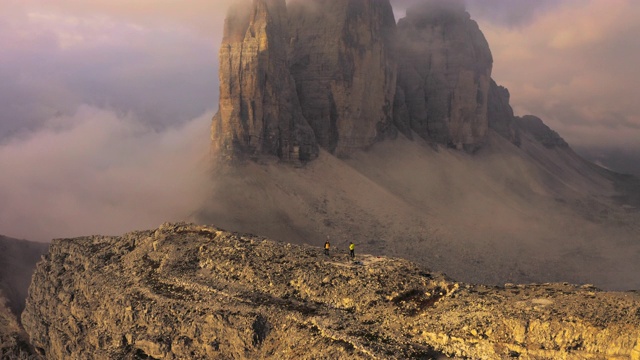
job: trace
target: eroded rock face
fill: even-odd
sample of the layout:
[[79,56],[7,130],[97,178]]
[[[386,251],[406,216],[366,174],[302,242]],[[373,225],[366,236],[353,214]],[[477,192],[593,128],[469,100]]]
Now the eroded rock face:
[[392,9],[388,1],[368,0],[297,0],[289,2],[290,46],[290,61],[304,115],[312,126],[319,144],[329,151],[340,156],[347,156],[355,150],[365,148],[381,138],[391,125],[393,101],[396,88],[396,65],[391,48],[395,35],[396,26]]
[[[515,118],[509,102],[508,90],[496,84],[491,78],[493,59],[485,37],[466,11],[462,0],[425,0],[407,10],[407,16],[395,24],[392,8],[388,0],[282,0],[254,0],[235,4],[230,10],[225,25],[225,33],[220,52],[220,108],[212,123],[213,150],[228,159],[256,158],[262,155],[274,155],[287,162],[307,161],[317,157],[319,146],[340,157],[347,157],[355,151],[365,149],[384,138],[394,138],[400,132],[410,139],[416,134],[429,142],[474,152],[486,142],[489,128],[516,145],[520,144],[519,131],[540,131],[539,127],[526,119],[522,121]],[[558,141],[545,137],[545,143],[559,145]]]
[[33,343],[49,359],[83,358],[88,359],[121,358],[192,359],[219,358],[252,359],[294,359],[307,358],[354,359],[435,358],[443,353],[467,358],[574,359],[626,358],[637,359],[639,354],[640,296],[636,293],[605,293],[589,286],[579,287],[565,284],[489,287],[457,283],[404,260],[357,254],[357,262],[350,261],[346,249],[333,249],[330,257],[323,256],[323,249],[278,243],[260,237],[230,233],[211,227],[182,224],[166,224],[155,230],[135,232],[118,237],[97,236],[54,241],[48,256],[37,267],[22,321]]
[[492,64],[492,56],[487,42],[475,21],[471,20],[462,1],[431,0],[422,2],[407,10],[407,17],[399,21],[398,26],[399,65],[398,86],[404,94],[408,118],[399,113],[395,116],[399,129],[406,129],[408,123],[412,130],[425,139],[448,145],[473,151],[484,143],[488,126],[487,106]]
[[285,0],[254,0],[252,5],[248,2],[241,1],[230,8],[225,24],[223,43],[220,49],[220,107],[212,122],[212,135],[213,149],[225,158],[254,157],[261,155],[274,155],[286,161],[305,161],[317,157],[318,149],[313,131],[303,116],[296,92],[295,84],[289,70],[287,58],[287,12]]

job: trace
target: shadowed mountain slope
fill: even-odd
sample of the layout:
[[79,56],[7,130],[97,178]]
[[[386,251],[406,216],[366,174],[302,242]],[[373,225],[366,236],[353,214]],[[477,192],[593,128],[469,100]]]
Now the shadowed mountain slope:
[[26,297],[32,274],[36,263],[40,260],[41,256],[47,252],[49,244],[14,239],[0,235],[0,290],[4,295],[8,301],[8,306],[14,314],[19,315],[24,307],[24,300]]

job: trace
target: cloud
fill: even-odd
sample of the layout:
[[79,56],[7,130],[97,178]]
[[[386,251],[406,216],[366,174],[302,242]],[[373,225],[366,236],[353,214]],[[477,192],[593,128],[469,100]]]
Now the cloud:
[[197,31],[208,36],[214,35],[219,32],[228,7],[240,0],[217,0],[213,2],[209,0],[191,0],[187,3],[173,0],[138,0],[134,1],[122,0],[93,0],[89,2],[84,0],[61,0],[53,1],[31,0],[24,0],[18,1],[10,0],[0,3],[0,11],[12,14],[36,11],[52,14],[61,14],[79,19],[104,19],[117,20],[124,23],[134,24],[143,28],[156,28],[160,27],[171,28],[179,27]]
[[502,25],[483,20],[480,25],[491,46],[494,57],[493,76],[497,82],[509,88],[511,95],[511,102],[517,114],[534,114],[539,116],[573,145],[584,147],[592,146],[601,147],[612,144],[640,151],[640,104],[637,100],[636,86],[640,81],[640,74],[636,68],[636,60],[640,58],[640,45],[636,39],[640,29],[640,9],[634,2],[625,0],[615,1],[590,0],[559,2],[554,10],[540,14],[533,22],[518,28],[506,28]]
[[194,1],[187,6],[171,1],[66,1],[47,2],[26,0],[0,2],[0,40],[4,50],[0,62],[0,167],[3,173],[0,183],[0,234],[45,241],[55,237],[69,237],[94,233],[115,234],[134,229],[153,227],[164,221],[185,219],[196,209],[211,185],[206,160],[211,115],[217,104],[217,56],[226,2]]
[[179,126],[167,128],[159,132],[131,116],[89,106],[81,106],[74,115],[49,118],[42,128],[20,139],[14,139],[0,147],[0,167],[3,172],[0,182],[0,229],[4,235],[35,240],[47,240],[53,237],[69,237],[95,233],[116,234],[135,229],[154,227],[165,221],[185,220],[199,208],[209,188],[209,171],[207,154],[211,113],[204,114]]
[[[222,30],[221,20],[211,25],[211,31],[207,32],[183,18],[188,15],[185,10],[174,2],[175,14],[170,13],[169,2],[160,2],[143,16],[140,8],[130,2],[114,1],[105,2],[97,1],[90,6],[85,2],[68,1],[44,2],[30,1],[10,2],[0,4],[0,38],[4,50],[0,62],[0,106],[2,113],[0,120],[0,143],[16,133],[35,129],[50,117],[70,113],[83,104],[117,109],[122,112],[132,112],[141,120],[158,128],[190,119],[217,106],[217,48],[221,43],[216,37]],[[223,18],[222,14],[213,14],[212,19]],[[206,17],[203,10],[198,16]],[[215,9],[221,4],[209,6]]]

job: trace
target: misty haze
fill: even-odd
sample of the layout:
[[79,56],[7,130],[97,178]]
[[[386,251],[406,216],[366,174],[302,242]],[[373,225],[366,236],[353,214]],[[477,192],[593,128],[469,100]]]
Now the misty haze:
[[[242,358],[299,358],[300,354],[278,339],[310,333],[299,349],[326,349],[332,358],[477,358],[583,356],[607,352],[633,357],[640,353],[639,313],[636,294],[640,287],[640,109],[637,99],[640,7],[633,3],[589,0],[579,5],[573,1],[457,0],[296,0],[196,1],[181,7],[170,1],[143,0],[136,6],[120,0],[85,4],[66,1],[0,3],[0,40],[7,50],[0,61],[0,358],[40,354],[46,358],[207,358],[237,354]],[[491,331],[466,338],[484,313],[504,311],[505,325],[530,319],[509,311],[528,302],[523,313],[543,311],[552,323],[555,312],[584,320],[585,329],[605,317],[603,326],[621,337],[597,338],[597,331],[553,328],[576,336],[551,350],[531,340],[548,330],[531,325],[527,341],[491,322]],[[456,297],[471,296],[479,314],[445,330],[431,329],[409,334],[386,324],[427,316],[442,319],[434,309],[467,312]],[[162,315],[198,314],[191,306],[209,295],[215,304],[207,309],[223,318],[188,318],[191,322],[211,325],[210,333],[175,328],[163,339],[149,337]],[[370,279],[399,279],[406,270],[408,281],[386,285]],[[332,256],[324,258],[315,253],[328,240]],[[351,241],[356,244],[356,259],[346,258]],[[493,345],[465,347],[479,338]],[[349,279],[350,286],[336,286],[335,278]],[[426,329],[427,317],[410,325]],[[63,321],[59,333],[46,324]],[[300,269],[309,267],[321,275],[310,276]],[[594,312],[570,313],[582,305]],[[366,317],[379,311],[386,321]],[[94,288],[110,289],[109,294],[88,291]],[[358,330],[342,333],[348,322]],[[489,304],[489,291],[501,305]],[[599,310],[595,299],[609,305]]]

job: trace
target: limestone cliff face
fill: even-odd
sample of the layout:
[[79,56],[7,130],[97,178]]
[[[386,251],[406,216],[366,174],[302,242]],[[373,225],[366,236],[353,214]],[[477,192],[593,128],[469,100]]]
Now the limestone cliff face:
[[317,156],[318,144],[334,154],[347,156],[351,151],[368,147],[391,130],[393,100],[396,88],[396,64],[392,58],[389,44],[395,30],[393,11],[388,1],[360,0],[330,0],[294,1],[287,5],[284,0],[254,0],[252,7],[245,3],[235,5],[227,16],[224,39],[220,52],[220,110],[213,120],[212,131],[213,149],[226,157],[258,156],[262,154],[275,155],[286,161],[309,160]]
[[[428,0],[407,10],[407,16],[398,23],[399,68],[398,81],[399,91],[403,94],[405,101],[397,101],[395,121],[398,127],[406,132],[409,128],[425,139],[448,145],[473,151],[484,143],[488,128],[487,108],[493,60],[488,44],[476,22],[470,19],[462,1]],[[406,115],[403,109],[406,105]]]
[[252,157],[264,154],[277,156],[286,161],[296,161],[313,159],[317,156],[318,150],[313,132],[304,117],[296,94],[295,84],[289,70],[287,58],[287,12],[285,0],[254,0],[252,6],[245,2],[236,3],[229,11],[225,24],[223,44],[220,49],[220,101],[219,110],[212,122],[212,138],[214,150],[226,158],[247,156]]
[[640,296],[636,293],[605,293],[588,286],[580,287],[564,284],[488,287],[458,283],[403,260],[357,254],[357,262],[351,261],[343,248],[333,249],[330,257],[325,257],[320,248],[289,245],[254,236],[230,233],[211,227],[182,224],[166,224],[155,230],[135,232],[118,237],[96,236],[54,241],[49,253],[36,269],[22,320],[34,346],[48,359],[104,359],[108,358],[183,359],[233,358],[238,359],[360,359],[437,358],[442,354],[477,359],[605,359],[640,359]]
[[392,9],[388,1],[368,0],[297,0],[289,3],[290,45],[290,57],[291,69],[305,116],[314,130],[319,144],[329,151],[340,156],[346,156],[355,150],[365,148],[383,136],[384,132],[391,126],[393,101],[396,88],[396,65],[391,49],[396,27]]

